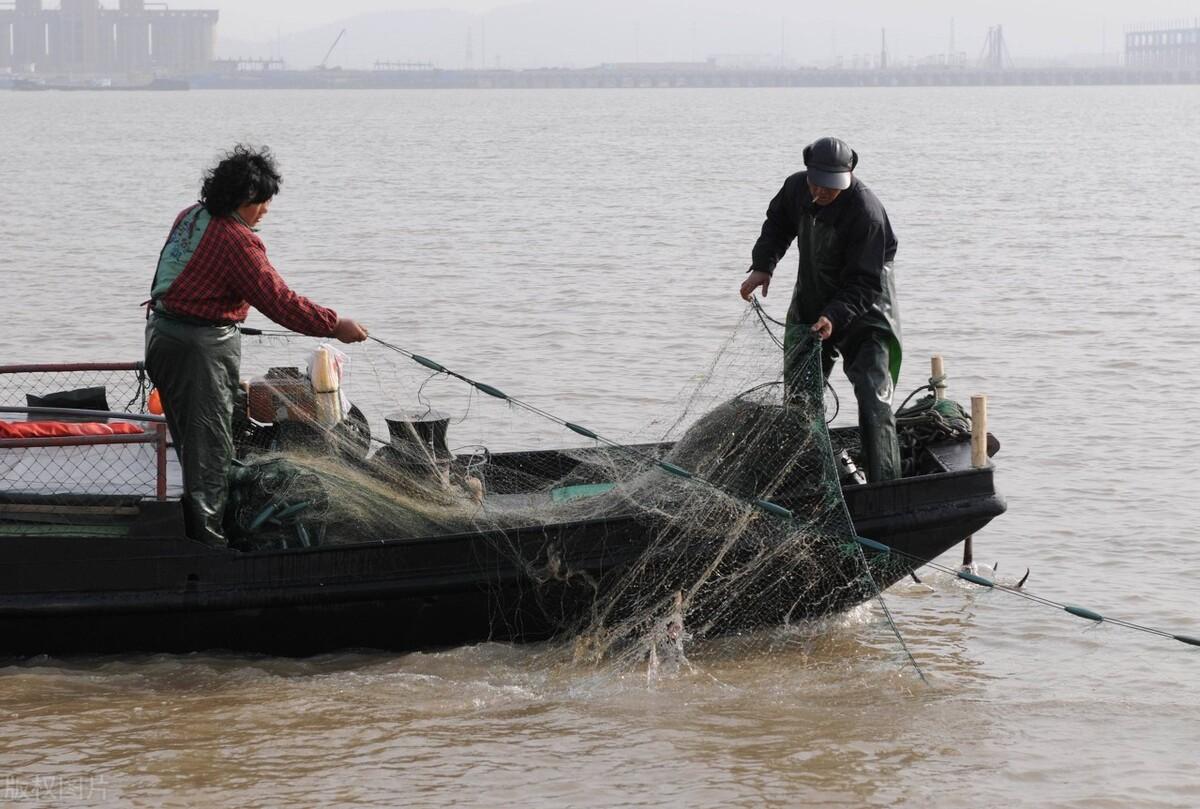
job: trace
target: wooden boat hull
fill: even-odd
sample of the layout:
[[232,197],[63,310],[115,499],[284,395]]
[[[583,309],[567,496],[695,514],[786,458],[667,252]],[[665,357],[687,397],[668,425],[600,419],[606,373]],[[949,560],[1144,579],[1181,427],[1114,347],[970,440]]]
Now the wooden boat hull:
[[[298,655],[354,647],[408,650],[445,647],[486,640],[532,642],[576,626],[595,598],[595,581],[602,587],[642,554],[658,527],[637,518],[611,518],[510,530],[310,548],[248,552],[212,549],[182,537],[170,503],[157,519],[149,503],[144,521],[128,536],[17,535],[0,539],[0,654],[10,656],[148,651],[175,652],[216,649]],[[734,631],[846,608],[875,596],[874,584],[885,587],[969,537],[1006,509],[994,488],[992,468],[969,469],[969,449],[957,445],[943,448],[946,471],[844,490],[858,533],[894,548],[893,563],[879,565],[875,583],[829,578],[828,586],[787,579],[769,609],[734,610],[713,631]]]

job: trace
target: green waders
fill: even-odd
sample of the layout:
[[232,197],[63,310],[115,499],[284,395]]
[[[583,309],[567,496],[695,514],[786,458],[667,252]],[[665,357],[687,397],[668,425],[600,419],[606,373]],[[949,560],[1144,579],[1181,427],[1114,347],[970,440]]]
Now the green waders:
[[185,520],[189,536],[211,545],[227,545],[222,525],[228,489],[228,473],[233,457],[232,419],[235,395],[239,385],[241,350],[241,335],[236,326],[202,325],[153,314],[146,327],[146,365],[151,381],[159,391],[165,415],[182,468],[184,492],[183,500]]

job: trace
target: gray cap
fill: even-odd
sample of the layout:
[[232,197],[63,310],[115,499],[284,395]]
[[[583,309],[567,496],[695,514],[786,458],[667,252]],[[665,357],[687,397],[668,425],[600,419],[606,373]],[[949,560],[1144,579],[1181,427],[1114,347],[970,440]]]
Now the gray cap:
[[820,187],[843,190],[851,186],[852,172],[858,161],[858,156],[844,141],[833,137],[825,137],[815,141],[804,149],[803,156],[808,175],[809,182]]

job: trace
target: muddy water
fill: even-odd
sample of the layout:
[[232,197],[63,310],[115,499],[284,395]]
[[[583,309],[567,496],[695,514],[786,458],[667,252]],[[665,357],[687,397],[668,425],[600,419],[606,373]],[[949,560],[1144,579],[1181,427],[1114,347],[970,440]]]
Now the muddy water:
[[[1200,496],[1195,312],[1200,308],[1200,161],[1194,149],[1200,106],[1194,87],[592,92],[0,94],[0,283],[6,307],[3,362],[138,357],[139,309],[169,219],[195,195],[199,171],[220,147],[239,139],[270,143],[281,157],[286,183],[262,230],[274,261],[298,289],[368,323],[375,333],[464,369],[486,369],[486,382],[612,433],[642,425],[705,365],[743,311],[735,293],[767,201],[797,162],[802,144],[829,131],[850,139],[862,155],[861,175],[888,206],[900,240],[899,279],[907,359],[900,390],[923,383],[930,353],[946,355],[953,395],[988,392],[1008,513],[977,538],[977,555],[1010,581],[1031,568],[1030,591],[1173,632],[1200,636]],[[421,654],[343,653],[303,661],[212,655],[27,661],[0,667],[0,803],[78,806],[499,806],[926,806],[1187,807],[1199,805],[1200,649],[1068,615],[929,572],[888,592],[889,605],[929,684],[921,683],[875,605],[831,621],[694,647],[691,669],[597,671],[566,665],[553,648],[493,644]],[[782,315],[788,286],[783,272],[767,305]],[[372,388],[364,405],[394,405]]]

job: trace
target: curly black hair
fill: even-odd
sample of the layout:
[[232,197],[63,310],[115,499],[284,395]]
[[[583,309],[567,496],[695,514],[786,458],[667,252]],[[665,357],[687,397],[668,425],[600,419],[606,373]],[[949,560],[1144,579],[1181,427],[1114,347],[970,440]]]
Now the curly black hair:
[[238,144],[220,160],[216,166],[205,173],[199,201],[213,217],[229,216],[244,204],[265,202],[278,194],[283,178],[277,168],[271,150],[265,146],[258,150],[244,144]]

